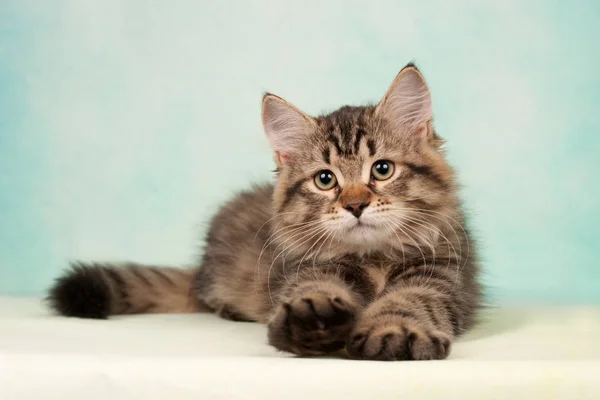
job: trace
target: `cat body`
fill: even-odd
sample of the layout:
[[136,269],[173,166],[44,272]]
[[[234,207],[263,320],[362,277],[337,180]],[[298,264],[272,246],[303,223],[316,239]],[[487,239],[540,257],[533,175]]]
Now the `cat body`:
[[207,233],[203,257],[197,269],[180,269],[132,264],[77,263],[55,282],[48,295],[51,307],[63,315],[87,318],[104,318],[118,314],[212,311],[227,319],[267,324],[269,343],[278,349],[300,355],[322,355],[345,348],[352,358],[386,360],[446,359],[454,340],[473,326],[482,299],[474,243],[466,229],[453,170],[446,161],[441,140],[432,126],[430,93],[421,74],[412,63],[400,72],[379,104],[360,107],[345,106],[332,113],[316,117],[309,116],[277,96],[268,94],[263,98],[262,120],[267,137],[274,152],[277,166],[275,183],[254,186],[232,198],[214,217]]

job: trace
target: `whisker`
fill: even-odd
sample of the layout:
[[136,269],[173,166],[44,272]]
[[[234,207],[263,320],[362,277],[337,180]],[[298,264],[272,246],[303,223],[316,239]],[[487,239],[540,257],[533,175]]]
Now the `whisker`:
[[[271,291],[270,284],[270,278],[271,272],[275,262],[280,255],[284,254],[285,251],[296,244],[297,242],[302,241],[301,243],[296,246],[297,247],[304,243],[308,241],[322,232],[327,228],[319,225],[318,227],[310,229],[308,233],[304,236],[294,242],[290,245],[284,249],[274,257],[268,271],[267,276],[267,287],[270,300],[274,304]],[[308,234],[311,236],[307,238]]]
[[259,228],[256,233],[254,237],[254,240],[256,240],[258,234],[267,223],[280,216],[285,215],[294,214],[298,214],[294,212],[280,212],[282,213],[277,213],[273,216],[265,221]]
[[[276,254],[278,249],[283,246],[290,241],[299,236],[302,236],[318,230],[319,226],[313,226],[316,224],[310,224],[309,226],[305,226],[298,228],[293,229],[294,233],[280,242],[271,253],[272,253],[272,263],[285,251],[286,247],[278,254]],[[297,241],[302,240],[302,237],[296,241],[292,243],[293,246]],[[260,268],[260,263],[257,267]]]
[[[257,284],[260,284],[260,264],[263,254],[270,245],[276,238],[276,236],[279,232],[287,230],[285,233],[287,235],[300,231],[301,235],[303,229],[311,227],[317,225],[320,221],[309,221],[303,223],[295,224],[281,228],[275,231],[267,240],[263,246],[259,254],[255,267],[256,271],[255,276],[255,291],[257,291]],[[273,252],[276,252],[279,247],[284,244],[290,239],[297,236],[295,234],[288,238],[278,245]]]
[[[462,269],[467,263],[471,255],[471,250],[470,246],[469,237],[462,224],[455,219],[450,216],[436,211],[430,210],[406,210],[411,211],[416,214],[423,214],[440,220],[449,226],[452,231],[457,239],[457,243],[459,247],[460,257],[462,261],[457,263],[456,280],[455,278],[453,290],[455,288]],[[467,247],[466,249],[467,255],[463,258],[462,249],[462,241],[453,225],[448,220],[454,222],[462,231],[464,235],[463,238]]]
[[328,233],[330,229],[328,226],[325,226],[325,231],[309,248],[305,253],[298,264],[297,270],[296,279],[299,280],[299,276],[301,265],[305,258],[313,247],[320,241],[322,237]]
[[[432,210],[418,210],[406,208],[392,207],[389,210],[400,211],[407,214],[410,213],[418,215],[420,214],[429,217],[435,218],[441,221],[449,227],[452,231],[457,240],[456,241],[458,248],[458,254],[456,249],[450,240],[446,237],[444,238],[451,248],[455,255],[460,261],[457,262],[457,267],[456,276],[453,287],[453,291],[455,289],[460,276],[460,272],[464,267],[468,261],[470,256],[470,248],[469,237],[462,224],[452,217],[448,215]],[[467,255],[463,257],[462,244],[463,239],[465,242]],[[457,225],[463,232],[462,240],[455,228],[454,225]],[[455,223],[453,224],[450,221]]]
[[[435,249],[433,243],[425,237],[425,238],[422,237],[418,231],[409,226],[410,225],[405,224],[404,227],[411,232],[415,234],[427,245],[428,245],[431,251],[433,258],[431,266],[431,271],[429,276],[425,282],[424,284],[427,285],[435,269],[436,258],[435,257]],[[427,264],[424,258],[425,271],[427,268]],[[400,224],[403,221],[399,221]]]
[[417,243],[412,237],[411,235],[407,234],[407,232],[403,230],[399,223],[392,219],[393,220],[389,220],[394,226],[395,228],[399,230],[408,238],[415,244],[415,246],[422,256],[425,267],[427,266],[427,263],[425,255],[421,249],[421,248]]
[[[414,218],[409,217],[405,216],[406,219],[427,229],[432,229],[423,224],[427,224],[436,229],[436,230],[448,244],[452,249],[454,253],[455,259],[457,256],[456,250],[453,245],[448,239],[443,232],[442,232],[432,224],[425,221],[419,221]],[[435,267],[432,264],[432,269],[429,276],[424,284],[427,285],[433,274]],[[433,261],[436,264],[436,255],[435,250],[432,245]],[[452,259],[448,257],[448,261],[446,267],[446,272],[450,267]]]
[[387,229],[388,227],[390,231],[396,236],[401,247],[401,250],[403,258],[403,265],[406,265],[405,251],[404,248],[402,241],[398,235],[395,229],[394,229],[393,225],[387,223],[387,221],[384,221]]

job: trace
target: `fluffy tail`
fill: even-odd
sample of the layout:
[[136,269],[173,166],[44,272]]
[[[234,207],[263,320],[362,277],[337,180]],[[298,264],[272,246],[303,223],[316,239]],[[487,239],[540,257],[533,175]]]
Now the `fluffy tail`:
[[51,308],[62,315],[83,318],[106,319],[111,315],[151,313],[190,313],[203,309],[195,293],[194,287],[197,270],[189,270],[148,266],[131,263],[117,265],[93,263],[74,263],[64,275],[58,278],[50,290],[47,299]]

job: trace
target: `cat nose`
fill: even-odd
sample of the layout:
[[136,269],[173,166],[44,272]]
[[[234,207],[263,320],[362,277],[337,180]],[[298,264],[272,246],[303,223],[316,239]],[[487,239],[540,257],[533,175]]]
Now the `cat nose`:
[[348,211],[352,213],[356,218],[360,217],[363,211],[370,203],[366,202],[358,202],[356,203],[352,203],[346,204],[344,208]]

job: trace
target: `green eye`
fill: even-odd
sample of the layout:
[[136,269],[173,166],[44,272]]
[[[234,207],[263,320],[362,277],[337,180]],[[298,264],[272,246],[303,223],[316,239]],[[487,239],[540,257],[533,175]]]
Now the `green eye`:
[[322,170],[316,174],[314,180],[317,187],[322,190],[326,191],[334,188],[337,184],[337,180],[333,172],[326,170]]
[[382,181],[389,179],[393,175],[394,171],[394,165],[392,162],[385,160],[379,160],[373,164],[371,172],[374,179]]

